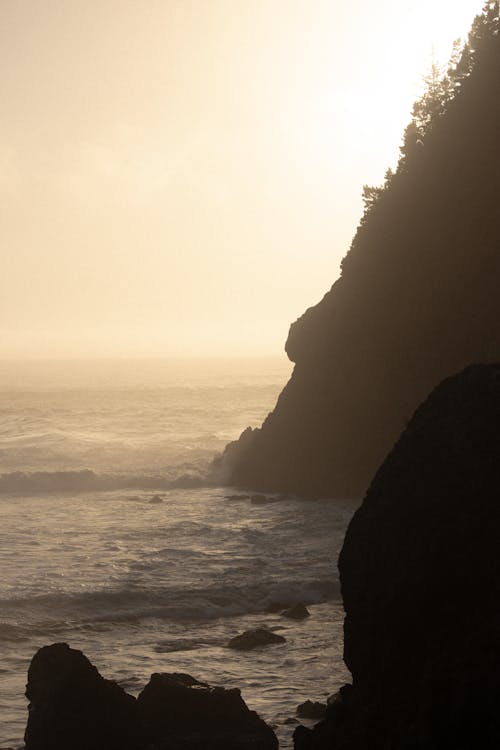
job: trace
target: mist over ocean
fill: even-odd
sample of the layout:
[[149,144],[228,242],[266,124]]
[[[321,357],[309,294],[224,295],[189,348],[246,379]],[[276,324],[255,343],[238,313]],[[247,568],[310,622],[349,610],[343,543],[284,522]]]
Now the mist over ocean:
[[[296,705],[307,699],[323,700],[347,679],[342,662],[342,611],[337,582],[336,559],[354,503],[291,499],[260,507],[247,500],[227,500],[233,491],[203,483],[211,458],[246,427],[259,425],[273,405],[290,372],[290,364],[279,359],[227,360],[175,360],[4,362],[0,370],[0,498],[1,518],[0,636],[2,645],[0,693],[0,745],[20,747],[27,714],[23,693],[29,661],[38,647],[60,640],[83,650],[106,678],[115,679],[129,692],[138,692],[154,671],[183,671],[214,684],[240,687],[245,701],[276,729],[282,748],[290,747]],[[288,643],[249,653],[236,653],[225,648],[230,637],[259,624],[280,628]],[[281,618],[271,605],[298,601],[310,604],[311,618],[298,623]]]

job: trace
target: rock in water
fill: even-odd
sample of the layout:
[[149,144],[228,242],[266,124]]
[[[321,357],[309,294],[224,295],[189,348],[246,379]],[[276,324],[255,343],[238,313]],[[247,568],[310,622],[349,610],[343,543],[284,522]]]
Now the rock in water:
[[286,639],[282,636],[278,635],[267,628],[260,628],[252,629],[234,637],[229,641],[228,646],[231,648],[239,650],[248,650],[269,645],[285,643]]
[[26,696],[29,700],[29,715],[25,736],[25,750],[119,750],[140,750],[139,723],[135,698],[127,694],[114,682],[104,679],[81,651],[71,649],[66,643],[58,643],[40,649],[33,658],[29,668]]
[[301,602],[299,603],[294,603],[291,607],[284,610],[281,613],[282,616],[292,619],[301,620],[310,617],[310,613],[306,606]]
[[353,677],[353,686],[327,707],[327,719],[312,731],[300,728],[295,733],[296,750],[341,748],[345,750],[414,750],[481,750],[500,747],[500,365],[473,366],[440,384],[419,409],[374,478],[363,503],[350,522],[339,563],[343,598],[346,612],[344,657]]
[[155,494],[154,496],[149,499],[149,503],[152,504],[158,504],[163,503],[163,498],[161,495]]
[[150,681],[139,696],[137,701],[146,736],[147,746],[160,750],[277,750],[278,742],[274,733],[256,713],[248,709],[238,689],[226,689],[207,685],[186,674],[152,674]]

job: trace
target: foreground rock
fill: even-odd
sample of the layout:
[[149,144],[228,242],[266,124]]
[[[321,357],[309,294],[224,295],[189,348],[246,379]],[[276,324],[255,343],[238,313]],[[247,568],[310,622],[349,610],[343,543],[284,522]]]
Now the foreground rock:
[[40,649],[33,658],[29,668],[26,695],[29,701],[29,715],[25,736],[26,750],[86,750],[94,748],[105,750],[137,750],[141,748],[139,723],[135,698],[127,694],[114,682],[104,679],[81,651],[73,650],[64,642]]
[[246,706],[238,689],[211,687],[185,674],[154,674],[137,699],[127,694],[115,683],[103,678],[82,652],[72,649],[66,644],[60,643],[40,649],[34,657],[29,668],[26,694],[30,701],[28,723],[25,734],[26,750],[277,750],[278,742],[271,728]]
[[390,750],[471,750],[500,747],[500,365],[474,366],[443,382],[422,405],[376,475],[363,502],[348,529],[339,564],[345,611],[345,661],[353,676],[353,687],[345,687],[328,707],[326,719],[312,731],[300,727],[295,732],[295,749]]
[[229,641],[228,646],[231,648],[239,650],[248,650],[269,645],[285,643],[286,639],[266,628],[256,628],[244,632],[244,633],[234,637]]
[[256,713],[248,709],[242,698],[239,690],[208,686],[186,674],[153,674],[149,683],[138,697],[138,706],[147,742],[157,750],[232,750],[277,750],[278,742],[274,733]]

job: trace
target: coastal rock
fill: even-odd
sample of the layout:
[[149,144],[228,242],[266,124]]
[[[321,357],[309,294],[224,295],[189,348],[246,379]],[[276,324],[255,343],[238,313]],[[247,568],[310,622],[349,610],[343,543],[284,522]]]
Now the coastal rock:
[[267,628],[262,627],[260,628],[252,629],[234,637],[228,642],[228,647],[239,650],[248,650],[269,645],[285,643],[287,641],[284,637],[277,634]]
[[321,719],[325,716],[326,708],[327,708],[326,704],[319,702],[314,702],[307,700],[303,703],[298,705],[296,710],[297,714],[300,718],[315,719]]
[[306,619],[310,617],[310,613],[306,606],[301,601],[300,603],[296,603],[281,612],[281,616],[297,620]]
[[500,747],[500,518],[500,365],[474,365],[441,383],[416,412],[409,425],[377,473],[362,504],[349,525],[339,562],[343,599],[346,612],[344,658],[353,676],[353,687],[344,689],[328,706],[326,717],[313,731],[298,727],[294,736],[296,750],[351,750],[450,749],[469,750]]
[[260,494],[252,494],[250,498],[251,504],[264,504],[268,502],[268,498],[264,495]]
[[274,733],[256,713],[248,709],[238,689],[225,689],[221,687],[212,687],[186,674],[178,673],[152,674],[151,679],[137,699],[138,708],[148,746],[157,750],[221,750],[277,750],[278,742]]
[[29,701],[29,716],[25,734],[25,750],[89,750],[95,748],[106,750],[140,750],[140,729],[135,698],[127,694],[114,682],[104,679],[81,651],[72,649],[64,642],[41,648],[34,656],[29,667],[26,695]]
[[156,494],[149,499],[149,503],[152,504],[158,504],[163,503],[163,497],[160,495]]
[[227,444],[222,454],[218,455],[214,460],[212,466],[211,479],[216,483],[231,485],[230,479],[233,472],[233,467],[238,464],[240,460],[253,443],[259,431],[248,426],[240,435],[238,439]]
[[260,430],[244,431],[241,440],[229,445],[221,461],[230,484],[264,492],[284,491],[307,497],[362,497],[375,472],[420,402],[445,377],[473,363],[500,361],[500,225],[498,207],[500,196],[500,36],[492,2],[489,17],[482,26],[476,23],[476,46],[473,71],[456,86],[460,92],[434,124],[416,158],[408,159],[361,221],[350,250],[342,264],[342,274],[320,302],[306,311],[291,327],[285,349],[294,366],[292,376]]
[[30,701],[28,722],[25,734],[25,750],[257,750],[277,750],[278,742],[273,730],[253,711],[248,709],[238,689],[212,687],[186,674],[178,673],[154,674],[137,699],[124,692],[117,684],[102,677],[82,652],[70,648],[67,644],[59,643],[40,649],[33,658],[29,668],[26,694]]

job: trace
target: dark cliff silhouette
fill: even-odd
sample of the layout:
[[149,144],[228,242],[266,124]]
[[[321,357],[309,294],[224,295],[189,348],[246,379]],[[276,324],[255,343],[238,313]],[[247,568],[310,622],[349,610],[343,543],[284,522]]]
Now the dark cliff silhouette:
[[350,523],[338,563],[346,615],[344,626],[344,659],[352,673],[353,685],[344,687],[328,707],[326,719],[311,731],[303,727],[295,730],[295,750],[477,750],[488,750],[500,747],[500,556],[497,549],[500,532],[500,365],[476,365],[441,383],[421,406],[375,476],[363,502]]
[[307,311],[290,329],[285,351],[296,366],[274,409],[259,430],[246,431],[240,443],[230,445],[220,460],[228,484],[317,496],[360,496],[421,399],[444,377],[476,361],[486,362],[500,360],[500,39],[498,35],[498,2],[488,2],[475,20],[467,43],[460,49],[456,47],[447,74],[442,77],[434,64],[427,79],[428,89],[414,107],[414,118],[406,130],[397,171],[388,171],[383,187],[364,187],[365,212],[342,266],[341,276],[321,302]]

